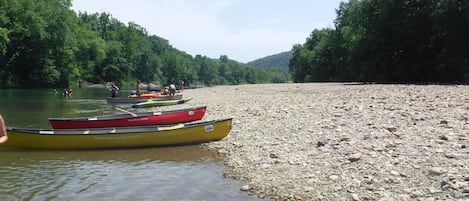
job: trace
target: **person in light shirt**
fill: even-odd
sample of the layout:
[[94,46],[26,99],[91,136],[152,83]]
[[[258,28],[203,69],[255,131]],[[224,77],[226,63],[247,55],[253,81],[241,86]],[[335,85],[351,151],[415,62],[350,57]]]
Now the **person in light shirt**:
[[6,127],[3,119],[1,115],[0,116],[0,144],[1,144],[7,141],[8,139],[7,133],[6,131]]
[[169,86],[169,91],[170,95],[172,98],[173,100],[176,92],[176,88],[174,84],[172,82]]

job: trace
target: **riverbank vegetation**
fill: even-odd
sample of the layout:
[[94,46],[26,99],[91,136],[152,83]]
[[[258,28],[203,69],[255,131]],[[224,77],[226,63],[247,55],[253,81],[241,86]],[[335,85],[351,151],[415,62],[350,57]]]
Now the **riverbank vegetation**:
[[288,82],[288,73],[275,69],[259,70],[245,64],[229,59],[225,54],[216,59],[200,55],[193,56],[171,46],[168,40],[148,33],[145,28],[132,22],[125,24],[114,18],[108,13],[75,13],[71,8],[72,0],[44,0],[40,1],[20,0],[0,0],[0,88],[27,88],[66,87],[81,80],[92,83],[104,83],[110,81],[116,81],[122,83],[134,83],[138,79],[144,82],[153,82],[157,81],[163,84],[184,81],[186,85],[235,84],[254,83]]
[[351,0],[346,3],[342,2],[337,10],[337,16],[334,22],[335,28],[315,29],[303,45],[298,44],[293,47],[293,56],[289,64],[289,69],[294,82],[333,81],[397,82],[402,83],[469,83],[469,18],[469,1],[461,0],[434,0],[430,1],[388,0]]

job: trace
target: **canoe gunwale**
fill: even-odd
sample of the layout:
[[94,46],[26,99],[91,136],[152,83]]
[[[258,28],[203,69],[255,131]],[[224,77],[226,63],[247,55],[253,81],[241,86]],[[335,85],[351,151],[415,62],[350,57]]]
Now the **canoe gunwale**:
[[[165,96],[163,97],[145,98],[138,98],[120,97],[106,97],[106,100],[108,104],[134,104],[147,101],[150,100],[160,101],[167,100],[171,100],[173,99],[169,96]],[[174,98],[179,100],[183,98],[183,95],[181,94],[176,94]]]
[[167,125],[147,126],[143,126],[117,127],[97,128],[87,129],[57,129],[25,128],[7,127],[7,132],[19,132],[24,134],[41,135],[95,135],[99,136],[100,135],[113,134],[113,135],[138,133],[153,132],[160,132],[169,131],[165,128],[172,127],[178,125],[183,125],[182,127],[173,129],[168,129],[173,130],[186,129],[204,125],[208,125],[230,120],[231,122],[232,118],[229,118],[225,118],[213,120],[192,122],[175,124]]
[[144,108],[155,107],[166,106],[182,104],[186,103],[193,99],[194,98],[186,98],[188,99],[168,100],[160,100],[162,101],[154,100],[149,100],[147,101],[134,104],[130,107],[134,108]]
[[205,108],[207,108],[207,106],[200,106],[196,107],[193,107],[181,109],[153,112],[149,112],[133,113],[137,116],[132,116],[131,114],[125,113],[114,114],[97,116],[87,117],[73,117],[69,118],[65,117],[52,118],[48,118],[49,121],[101,121],[110,120],[125,119],[140,118],[144,117],[153,116],[156,114],[154,113],[159,113],[158,115],[172,114],[175,113],[192,111],[199,110]]

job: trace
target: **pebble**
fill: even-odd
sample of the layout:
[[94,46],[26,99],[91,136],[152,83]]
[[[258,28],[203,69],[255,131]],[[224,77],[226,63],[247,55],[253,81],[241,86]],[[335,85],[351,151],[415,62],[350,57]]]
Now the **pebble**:
[[252,85],[218,86],[184,90],[184,96],[194,98],[189,103],[163,108],[168,109],[185,108],[191,106],[207,105],[207,111],[204,120],[232,117],[233,121],[230,135],[219,141],[202,144],[209,149],[219,151],[226,166],[229,177],[240,179],[248,185],[239,188],[257,197],[275,200],[454,200],[467,199],[469,195],[468,179],[469,175],[469,122],[469,85],[420,85],[337,83],[289,83],[287,84],[258,84]]
[[317,147],[325,146],[327,144],[327,140],[323,138],[320,138],[317,143]]
[[356,194],[351,194],[352,200],[356,201],[360,201],[360,199],[358,195]]
[[330,179],[334,181],[340,178],[338,175],[332,175],[328,177],[330,178],[328,179]]
[[249,191],[250,188],[249,185],[243,185],[240,190],[243,191]]
[[446,152],[445,155],[445,157],[450,158],[455,158],[455,154],[452,152]]
[[429,175],[433,176],[434,175],[440,175],[444,173],[446,171],[441,167],[433,167],[431,168],[430,168],[428,172],[429,174]]
[[351,155],[350,155],[348,159],[349,161],[353,162],[357,161],[361,159],[363,154],[361,153],[356,153]]
[[469,186],[467,186],[463,188],[463,193],[465,193],[469,194]]

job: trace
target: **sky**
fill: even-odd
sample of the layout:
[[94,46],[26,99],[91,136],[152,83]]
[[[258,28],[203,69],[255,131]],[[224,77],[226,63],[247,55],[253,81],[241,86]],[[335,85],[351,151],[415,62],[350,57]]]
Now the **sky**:
[[333,22],[336,17],[336,10],[342,0],[72,0],[72,8],[75,12],[100,13],[105,12],[123,23],[133,22],[146,29],[149,35],[156,35],[168,40],[173,47],[192,55],[200,55],[215,58],[225,55],[234,60],[245,63],[264,57],[291,50],[294,44],[303,44],[314,29],[333,28]]

